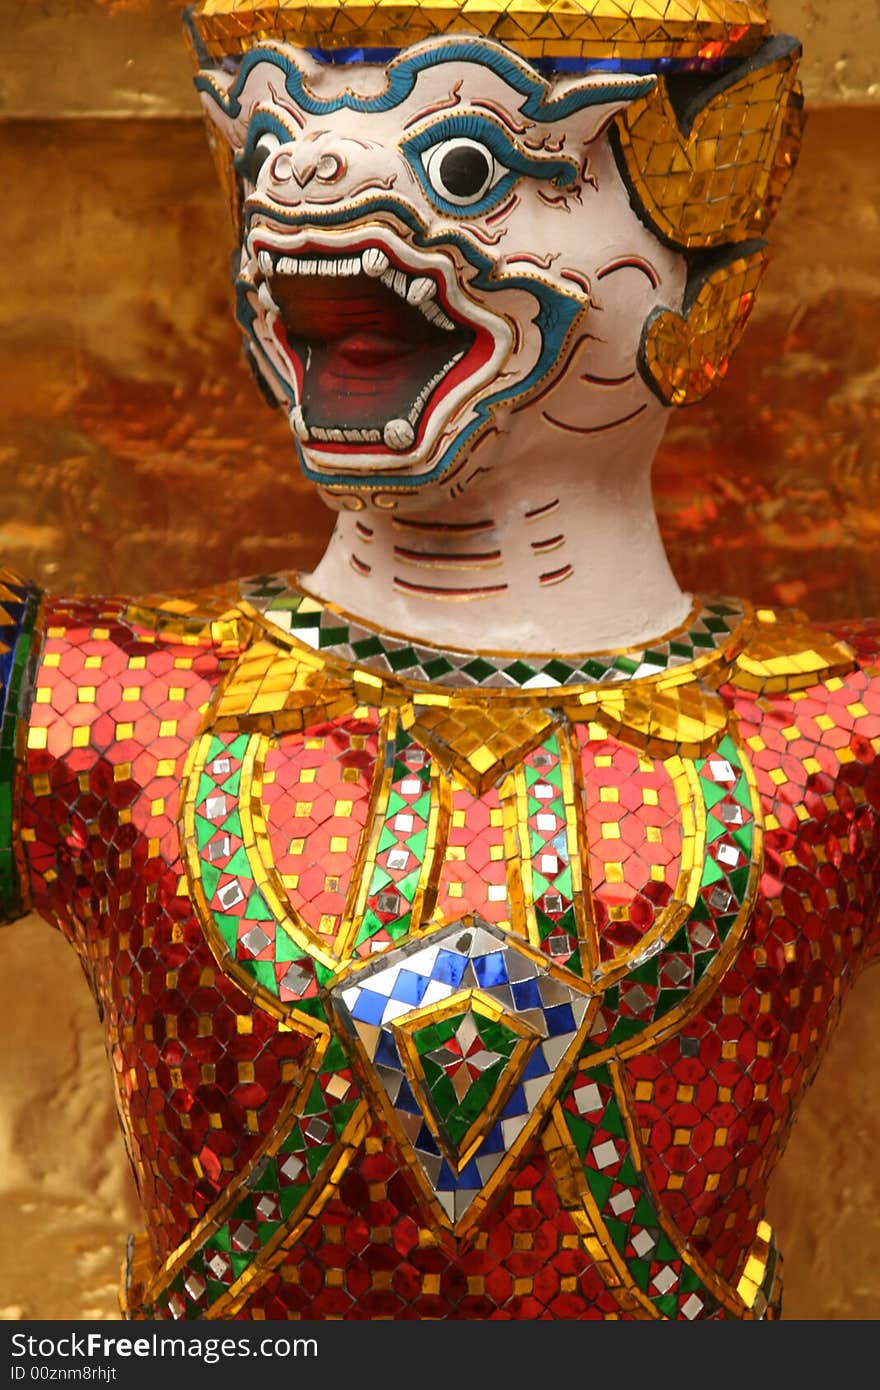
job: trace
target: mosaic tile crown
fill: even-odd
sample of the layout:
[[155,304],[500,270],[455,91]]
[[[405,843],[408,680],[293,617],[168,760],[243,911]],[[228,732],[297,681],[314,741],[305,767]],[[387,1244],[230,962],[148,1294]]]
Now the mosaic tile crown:
[[664,58],[714,59],[753,51],[770,30],[769,10],[765,0],[459,0],[451,4],[438,0],[376,0],[369,4],[340,0],[317,4],[310,0],[276,0],[275,4],[252,0],[205,0],[189,12],[193,30],[204,52],[214,59],[243,52],[255,43],[273,40],[330,51],[360,46],[403,47],[431,37],[470,30],[503,43],[526,57],[549,57],[648,60]]

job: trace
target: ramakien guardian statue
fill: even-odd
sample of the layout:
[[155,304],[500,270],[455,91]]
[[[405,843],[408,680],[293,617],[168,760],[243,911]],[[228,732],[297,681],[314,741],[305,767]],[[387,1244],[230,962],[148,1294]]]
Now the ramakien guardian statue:
[[779,1312],[780,1266],[763,1210],[767,1184],[850,984],[877,948],[880,686],[877,629],[819,630],[797,615],[678,589],[659,539],[650,496],[650,463],[671,409],[701,399],[726,373],[766,264],[765,234],[796,159],[802,116],[795,40],[772,36],[763,0],[470,0],[461,4],[206,0],[188,14],[199,91],[239,237],[234,286],[247,353],[265,394],[290,415],[292,456],[339,517],[325,556],[311,575],[264,574],[195,594],[117,599],[50,596],[3,572],[1,898],[10,920],[33,905],[73,942],[98,1001],[146,1231],[130,1243],[123,1301],[130,1318],[762,1318]]

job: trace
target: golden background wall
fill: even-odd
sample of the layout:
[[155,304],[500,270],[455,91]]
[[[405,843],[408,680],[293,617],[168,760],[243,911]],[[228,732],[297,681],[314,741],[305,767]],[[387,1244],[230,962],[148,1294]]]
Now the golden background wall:
[[[268,567],[314,563],[331,522],[295,473],[286,425],[263,406],[240,358],[228,291],[229,230],[198,120],[174,7],[165,0],[0,0],[5,49],[0,79],[0,157],[6,197],[0,305],[0,559],[57,590],[143,591],[162,585],[189,586]],[[862,4],[778,0],[775,22],[805,38],[807,91],[813,109],[801,167],[773,234],[776,256],[753,324],[724,388],[706,404],[675,418],[656,469],[658,502],[676,573],[689,588],[800,606],[818,618],[880,612],[880,460],[877,452],[880,294],[880,87],[871,84],[880,59],[880,9]],[[0,1316],[112,1317],[124,1234],[136,1223],[97,1019],[72,951],[44,924],[30,918],[0,936]],[[769,1215],[778,1228],[786,1259],[786,1317],[880,1318],[880,970],[860,981],[775,1181]]]

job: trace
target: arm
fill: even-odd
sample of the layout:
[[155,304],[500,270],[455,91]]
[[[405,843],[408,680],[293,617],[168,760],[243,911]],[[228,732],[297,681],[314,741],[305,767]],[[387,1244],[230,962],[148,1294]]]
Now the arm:
[[0,921],[15,921],[28,910],[28,896],[18,843],[17,785],[20,776],[24,734],[32,698],[35,663],[34,633],[41,595],[36,586],[5,569],[0,569]]

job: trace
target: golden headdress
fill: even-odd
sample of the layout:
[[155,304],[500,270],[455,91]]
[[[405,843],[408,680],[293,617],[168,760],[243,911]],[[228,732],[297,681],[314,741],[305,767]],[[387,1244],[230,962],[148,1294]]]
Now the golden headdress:
[[[647,324],[641,355],[641,370],[664,402],[681,406],[703,398],[726,372],[728,361],[742,337],[768,258],[763,240],[797,160],[803,128],[803,97],[797,74],[802,49],[794,38],[772,37],[768,0],[202,0],[187,11],[193,56],[200,65],[234,59],[264,42],[287,43],[333,61],[384,61],[396,51],[427,39],[470,33],[503,44],[546,74],[607,69],[656,73],[654,89],[619,113],[610,137],[634,207],[651,230],[669,245],[695,256],[682,313],[665,310]],[[233,198],[231,166],[221,169]]]
[[193,8],[192,25],[205,54],[215,58],[241,53],[254,44],[269,39],[327,51],[366,47],[395,48],[463,29],[500,41],[524,57],[654,60],[715,59],[752,53],[771,30],[767,0],[267,0],[204,0]]

